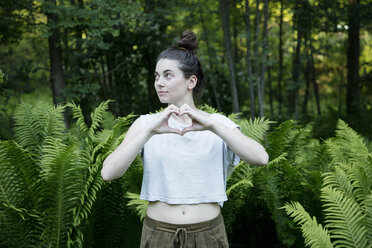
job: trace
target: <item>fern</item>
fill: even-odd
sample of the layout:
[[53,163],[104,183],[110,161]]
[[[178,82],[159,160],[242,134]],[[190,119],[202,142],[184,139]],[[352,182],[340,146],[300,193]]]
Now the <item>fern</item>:
[[94,111],[91,115],[92,124],[91,125],[89,129],[88,135],[93,139],[94,134],[97,129],[103,121],[103,117],[104,113],[107,111],[108,107],[108,104],[113,101],[112,100],[108,100],[106,101],[101,103]]
[[367,229],[367,237],[371,246],[372,242],[372,190],[370,193],[365,199],[362,204],[362,210],[365,214],[366,216],[365,225]]
[[[92,217],[91,212],[96,202],[98,194],[105,185],[100,175],[102,163],[106,156],[118,146],[133,119],[134,115],[114,120],[112,114],[107,112],[108,101],[99,105],[92,115],[92,124],[89,128],[85,123],[80,107],[71,102],[67,105],[72,108],[74,117],[77,121],[72,126],[71,132],[67,133],[64,127],[62,115],[65,106],[54,107],[46,105],[31,107],[24,105],[19,108],[15,131],[21,146],[14,142],[0,142],[0,159],[1,163],[0,178],[0,239],[0,246],[15,247],[82,247],[88,224],[87,220]],[[126,216],[125,212],[126,205],[125,198],[121,197],[122,217]],[[123,223],[118,223],[118,230],[123,232]],[[112,195],[122,196],[123,194],[117,194],[117,189],[113,189]],[[117,183],[121,189],[126,184],[122,181]],[[113,130],[104,129],[102,125],[109,128]],[[118,244],[124,240],[118,240]]]
[[361,211],[360,207],[351,199],[347,197],[339,190],[327,186],[322,189],[322,194],[321,196],[325,203],[324,205],[324,209],[326,220],[326,226],[330,231],[331,237],[336,239],[334,243],[336,246],[359,247],[367,247],[368,242],[366,234],[367,234],[367,229],[363,224],[365,217]]
[[297,202],[286,203],[284,207],[282,207],[290,217],[294,218],[294,221],[300,225],[305,242],[306,245],[313,248],[330,248],[334,247],[331,242],[330,236],[327,229],[323,228],[321,224],[318,223],[315,217],[311,218],[309,214],[305,211],[301,204]]
[[125,196],[126,198],[130,199],[129,204],[128,202],[127,206],[133,206],[138,216],[139,216],[142,222],[146,215],[148,205],[148,201],[144,200],[142,200],[139,198],[139,194],[128,192],[127,192]]
[[324,178],[324,182],[323,185],[326,186],[330,186],[336,188],[344,193],[345,195],[346,196],[355,201],[353,190],[353,187],[347,175],[344,170],[343,170],[337,166],[336,165],[334,172],[330,172],[326,173],[323,174]]
[[266,133],[269,129],[270,124],[275,123],[264,118],[256,118],[253,120],[249,120],[243,119],[239,121],[238,122],[238,123],[241,127],[241,131],[246,135],[251,138],[261,143],[263,142]]
[[[35,209],[38,199],[38,193],[41,189],[38,180],[38,168],[34,155],[25,150],[13,141],[0,141],[0,230],[0,247],[24,247],[38,244],[39,240],[35,231],[40,228],[40,222],[33,218],[39,214]],[[25,244],[19,243],[22,239]]]
[[[337,126],[336,137],[326,140],[326,147],[327,151],[332,158],[332,162],[336,165],[340,163],[359,163],[368,164],[368,149],[365,144],[362,138],[344,122],[341,120],[339,120]],[[368,175],[372,175],[372,168],[368,168]]]
[[236,166],[231,175],[228,177],[227,182],[228,186],[229,184],[231,185],[227,188],[226,193],[229,197],[231,191],[241,187],[242,186],[248,186],[253,187],[252,178],[252,172],[250,167],[247,163],[240,162],[238,166]]
[[276,129],[267,136],[268,140],[268,144],[267,151],[270,155],[270,159],[274,159],[279,156],[284,152],[286,147],[285,145],[287,141],[287,138],[289,134],[290,130],[291,130],[296,127],[296,125],[294,121],[290,120],[280,124]]
[[[204,105],[198,106],[199,109],[206,112],[211,114],[212,113],[219,113],[216,109],[206,104],[202,104]],[[221,112],[220,114],[222,114]]]
[[59,105],[55,107],[47,105],[43,103],[39,103],[38,105],[32,107],[26,104],[22,103],[16,110],[14,116],[15,121],[15,125],[14,129],[15,137],[16,142],[26,149],[37,154],[41,154],[41,147],[46,137],[49,136],[62,139],[63,137],[63,132],[65,129],[62,114],[64,110],[64,106]]
[[103,161],[109,153],[110,153],[116,148],[118,137],[115,136],[119,134],[118,130],[123,130],[123,127],[127,127],[132,119],[132,115],[129,117],[119,119],[118,123],[114,125],[114,131],[108,130],[96,131],[103,122],[103,117],[108,106],[109,100],[99,105],[94,111],[92,115],[92,124],[89,129],[85,124],[80,108],[71,103],[69,105],[74,109],[75,115],[79,124],[80,128],[85,136],[85,144],[84,142],[85,151],[83,156],[85,165],[88,169],[80,197],[79,198],[79,204],[77,204],[73,210],[73,224],[68,233],[69,239],[68,246],[71,247],[83,242],[83,234],[80,228],[82,222],[88,218],[94,203],[96,201],[98,192],[100,191],[104,184],[104,183],[100,175],[100,171]]
[[64,145],[60,140],[48,137],[43,148],[44,153],[40,165],[42,169],[40,174],[42,182],[45,188],[40,198],[44,217],[43,221],[45,226],[42,236],[44,242],[55,247],[66,246],[67,242],[67,232],[72,222],[72,211],[79,199],[82,181],[81,173],[84,165],[81,160],[81,155],[76,149],[75,145]]

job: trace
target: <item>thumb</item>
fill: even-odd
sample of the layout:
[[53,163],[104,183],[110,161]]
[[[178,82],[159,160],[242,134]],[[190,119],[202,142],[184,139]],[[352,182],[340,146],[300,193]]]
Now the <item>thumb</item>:
[[168,129],[168,133],[173,133],[181,135],[183,135],[181,131],[177,129],[169,127]]
[[186,127],[182,130],[181,135],[183,135],[188,132],[191,131],[195,130],[194,129],[194,127],[192,126],[188,126],[190,127]]

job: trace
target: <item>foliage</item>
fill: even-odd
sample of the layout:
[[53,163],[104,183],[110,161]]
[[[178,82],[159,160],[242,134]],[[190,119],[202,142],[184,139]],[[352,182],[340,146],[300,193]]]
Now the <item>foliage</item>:
[[[138,199],[142,180],[142,163],[139,156],[121,179],[106,183],[101,179],[100,172],[103,161],[122,141],[129,126],[136,116],[132,114],[124,117],[115,118],[108,110],[109,100],[100,104],[89,116],[92,124],[88,125],[80,106],[72,102],[54,107],[41,103],[36,106],[22,104],[16,109],[14,130],[16,141],[0,141],[0,185],[1,189],[0,200],[0,245],[8,247],[81,247],[85,246],[128,247],[138,246],[142,220],[145,216],[148,202]],[[270,163],[264,167],[254,167],[242,161],[229,173],[226,191],[229,198],[222,209],[229,236],[236,236],[241,222],[246,223],[251,221],[239,217],[254,218],[257,222],[244,229],[245,234],[270,231],[269,226],[259,225],[264,222],[275,227],[273,235],[277,235],[277,242],[286,247],[301,247],[305,245],[312,247],[368,247],[371,241],[372,213],[371,173],[372,157],[361,137],[344,122],[339,120],[335,136],[321,142],[312,137],[312,124],[302,127],[293,121],[283,122],[269,132],[270,121],[264,118],[252,120],[241,119],[235,114],[229,116],[241,126],[242,132],[266,146],[270,156]],[[71,110],[74,121],[69,130],[65,129],[62,113],[67,107]],[[300,238],[301,233],[293,227],[293,222],[285,213],[286,211],[300,225],[304,241]],[[249,239],[248,244],[253,246],[264,243],[256,239]],[[265,215],[247,214],[246,206],[253,212],[268,213]],[[212,113],[218,111],[207,105],[202,108]],[[115,235],[123,232],[127,235]]]
[[[323,203],[323,211],[325,218],[325,227],[317,224],[315,218],[311,219],[310,215],[305,211],[299,202],[288,203],[284,207],[289,215],[297,222],[301,225],[301,229],[306,243],[309,247],[370,247],[372,243],[371,208],[372,187],[370,178],[372,167],[371,155],[365,145],[362,138],[343,121],[340,119],[337,125],[336,137],[328,139],[323,145],[331,157],[331,171],[322,173],[323,183],[321,190],[321,199]],[[326,246],[319,245],[324,243],[327,242]]]
[[317,221],[315,217],[311,218],[310,216],[303,208],[298,202],[293,202],[287,204],[283,207],[286,211],[289,216],[294,218],[294,221],[298,223],[301,227],[302,232],[305,239],[305,244],[310,247],[327,248],[332,248],[333,246],[331,242],[330,236],[326,229],[323,228]]
[[32,107],[22,104],[17,109],[15,117],[15,135],[17,143],[13,141],[1,141],[1,186],[2,190],[1,199],[1,238],[2,246],[13,247],[29,247],[52,246],[56,247],[77,246],[82,246],[84,239],[84,229],[98,194],[104,185],[99,171],[105,156],[114,150],[113,146],[117,145],[117,139],[127,128],[133,117],[132,115],[117,120],[114,126],[109,129],[102,129],[103,117],[108,107],[108,101],[99,105],[91,116],[92,124],[88,127],[85,123],[79,106],[72,103],[65,105],[72,108],[74,117],[77,121],[70,131],[65,130],[62,115],[65,106],[53,107],[42,104]]

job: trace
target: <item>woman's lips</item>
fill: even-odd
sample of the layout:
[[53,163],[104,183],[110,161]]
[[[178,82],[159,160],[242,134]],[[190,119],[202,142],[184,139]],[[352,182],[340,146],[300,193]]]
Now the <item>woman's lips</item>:
[[159,96],[160,95],[163,95],[167,93],[167,91],[158,91]]

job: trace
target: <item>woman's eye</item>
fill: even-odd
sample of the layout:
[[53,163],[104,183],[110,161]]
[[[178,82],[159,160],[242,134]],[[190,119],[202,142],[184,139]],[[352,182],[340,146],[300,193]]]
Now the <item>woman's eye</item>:
[[169,79],[173,76],[172,75],[168,73],[168,74],[165,75],[167,79]]
[[159,80],[159,75],[155,75],[155,81]]

